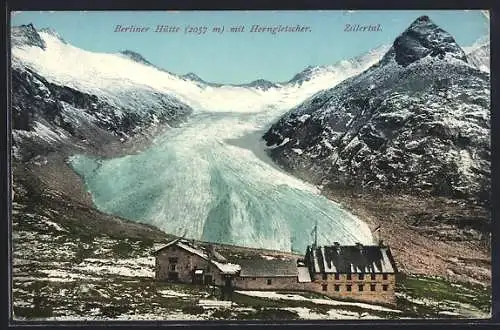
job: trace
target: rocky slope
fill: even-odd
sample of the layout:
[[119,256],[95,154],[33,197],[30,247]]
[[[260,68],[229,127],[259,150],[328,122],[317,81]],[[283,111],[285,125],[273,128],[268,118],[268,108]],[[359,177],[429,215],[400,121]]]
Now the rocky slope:
[[[189,108],[181,104],[175,105],[166,104],[163,108],[155,109],[142,113],[133,112],[128,109],[118,108],[90,94],[81,92],[68,86],[63,86],[48,82],[45,78],[28,68],[13,68],[12,73],[12,86],[13,94],[12,119],[14,157],[21,161],[26,161],[36,156],[64,147],[82,150],[88,149],[93,150],[102,146],[104,142],[119,138],[123,140],[147,127],[160,122],[174,125],[185,118],[190,112]],[[161,95],[157,94],[158,102],[164,102]]]
[[[114,102],[104,97],[95,95],[74,87],[50,81],[17,58],[14,53],[12,65],[12,122],[14,159],[25,162],[35,157],[44,156],[51,152],[69,150],[81,152],[88,151],[94,152],[103,151],[103,146],[118,140],[124,141],[129,137],[160,123],[174,125],[184,120],[192,111],[190,107],[169,95],[138,87],[134,92],[134,98],[145,100],[140,108],[133,102]],[[13,46],[17,48],[46,48],[46,43],[37,30],[31,25],[12,28],[12,36]],[[41,30],[41,32],[49,34],[64,42],[56,33],[50,30]]]
[[468,198],[477,203],[488,205],[490,188],[490,93],[489,74],[479,70],[469,63],[465,53],[456,43],[451,35],[436,25],[425,15],[413,22],[394,42],[391,48],[378,63],[359,75],[346,80],[331,89],[318,93],[290,111],[274,124],[264,136],[273,159],[296,175],[325,187],[349,188],[356,191],[378,191],[443,196],[454,198]]

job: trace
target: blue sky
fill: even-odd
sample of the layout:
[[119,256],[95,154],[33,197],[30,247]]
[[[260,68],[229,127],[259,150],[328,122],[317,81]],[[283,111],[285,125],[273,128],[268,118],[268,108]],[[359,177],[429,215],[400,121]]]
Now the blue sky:
[[[479,38],[489,33],[489,21],[483,12],[477,10],[415,11],[366,11],[149,11],[131,11],[39,12],[13,12],[11,24],[16,25],[33,23],[36,28],[50,27],[57,31],[65,40],[75,46],[91,51],[111,53],[126,49],[138,52],[151,62],[171,72],[182,74],[193,72],[208,81],[223,83],[243,83],[262,78],[273,81],[286,81],[309,65],[332,64],[340,60],[353,57],[383,44],[389,44],[420,15],[427,15],[437,24],[452,34],[461,46],[471,45]],[[264,26],[293,25],[309,26],[312,32],[296,33],[249,33],[248,28],[255,24]],[[226,33],[220,34],[208,32],[203,35],[184,34],[184,26],[208,26],[209,32],[214,25],[228,27],[244,25],[247,31],[240,33]],[[381,32],[344,32],[345,24],[381,24]],[[114,32],[116,25],[150,27],[149,33]],[[180,26],[179,33],[153,33],[157,25]]]

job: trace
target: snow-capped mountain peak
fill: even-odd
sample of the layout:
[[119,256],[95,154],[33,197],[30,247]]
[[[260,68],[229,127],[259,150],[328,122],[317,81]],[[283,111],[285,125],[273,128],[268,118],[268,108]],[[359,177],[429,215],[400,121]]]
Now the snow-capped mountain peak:
[[140,54],[134,51],[130,50],[127,49],[120,52],[120,54],[124,55],[129,58],[136,62],[152,66],[153,64],[151,63],[147,60]]
[[[158,93],[174,97],[198,111],[222,111],[261,112],[270,106],[282,111],[294,106],[320,90],[330,87],[353,75],[357,74],[380,59],[373,55],[365,62],[354,61],[350,64],[340,63],[330,66],[325,70],[321,69],[308,80],[301,83],[276,84],[262,80],[247,84],[235,85],[210,83],[201,81],[192,75],[183,76],[177,75],[151,64],[135,51],[127,51],[115,54],[91,52],[81,49],[63,41],[53,33],[37,32],[33,25],[12,28],[12,33],[17,42],[13,44],[12,53],[13,67],[28,67],[51,82],[97,96],[119,107],[146,109],[151,106],[142,93]],[[244,108],[240,102],[245,99]]]
[[422,16],[418,18],[399,36],[395,40],[392,48],[384,58],[382,62],[387,62],[388,59],[393,57],[398,64],[405,67],[414,62],[429,56],[440,59],[444,59],[445,55],[467,62],[467,58],[465,53],[450,34],[438,26],[427,16]]
[[271,88],[279,88],[279,85],[276,84],[270,81],[263,79],[258,79],[246,84],[240,86],[252,87],[266,91],[267,90]]
[[345,80],[329,89],[318,93],[284,115],[264,136],[275,160],[307,180],[323,185],[392,191],[427,192],[438,195],[468,197],[483,201],[488,201],[489,181],[489,118],[490,108],[489,75],[467,62],[464,51],[456,43],[452,36],[423,16],[414,21],[395,41],[391,48],[380,62],[358,75]]
[[472,46],[464,48],[464,50],[467,54],[468,62],[474,65],[482,71],[490,73],[490,42],[489,35],[486,35],[475,42]]
[[193,72],[189,72],[188,74],[182,75],[182,77],[190,80],[198,82],[205,83],[205,81],[200,77],[194,73]]
[[291,85],[300,85],[313,79],[320,79],[321,76],[326,78],[332,75],[347,76],[351,76],[350,72],[360,72],[378,62],[386,52],[390,49],[390,45],[382,45],[365,53],[350,59],[345,59],[331,65],[314,66],[310,65],[300,72],[295,75],[292,79],[282,84]]
[[63,43],[68,43],[64,40],[65,39],[61,37],[59,33],[52,28],[48,27],[44,28],[41,28],[39,31],[39,32],[44,33],[46,33],[55,37]]
[[34,26],[31,23],[27,25],[21,25],[17,27],[13,27],[11,31],[11,39],[12,47],[27,46],[33,46],[38,47],[45,50],[46,45],[44,41],[38,33]]

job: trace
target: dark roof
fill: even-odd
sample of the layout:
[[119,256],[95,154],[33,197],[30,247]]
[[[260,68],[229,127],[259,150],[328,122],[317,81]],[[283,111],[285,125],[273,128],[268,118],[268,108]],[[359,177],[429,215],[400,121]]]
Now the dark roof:
[[163,246],[153,252],[153,255],[156,255],[165,249],[175,244],[178,247],[190,252],[198,255],[203,258],[208,260],[210,258],[216,261],[221,262],[227,262],[227,259],[212,247],[208,246],[207,248],[202,244],[196,244],[191,241],[181,238],[177,238],[167,243]]
[[255,277],[265,277],[288,276],[297,276],[298,272],[297,267],[297,262],[295,258],[279,256],[272,258],[267,257],[253,256],[255,257],[243,258],[237,258],[239,259],[234,261],[241,266],[240,276]]
[[157,255],[158,254],[165,249],[174,244],[180,241],[180,238],[177,238],[167,243],[160,248],[154,251],[153,254],[153,255]]
[[322,246],[314,248],[308,247],[306,259],[314,273],[397,273],[397,268],[394,259],[390,250],[387,246],[367,246],[358,245],[354,246]]

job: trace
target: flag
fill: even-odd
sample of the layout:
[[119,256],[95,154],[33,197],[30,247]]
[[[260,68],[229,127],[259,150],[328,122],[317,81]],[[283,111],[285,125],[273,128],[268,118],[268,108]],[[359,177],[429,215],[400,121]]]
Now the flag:
[[373,232],[375,233],[376,232],[380,231],[381,227],[379,224],[374,230]]

